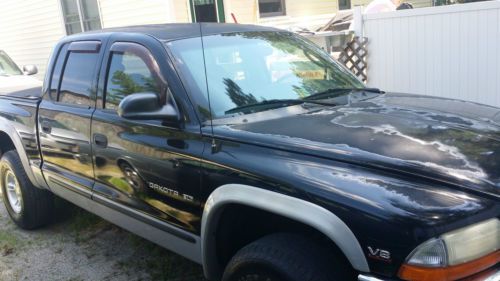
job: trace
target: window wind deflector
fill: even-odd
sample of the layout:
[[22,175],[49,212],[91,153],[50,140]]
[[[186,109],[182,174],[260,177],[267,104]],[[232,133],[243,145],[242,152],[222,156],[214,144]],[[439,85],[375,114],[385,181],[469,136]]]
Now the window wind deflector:
[[289,106],[302,104],[306,103],[310,103],[329,106],[335,105],[336,104],[324,102],[309,101],[298,99],[274,99],[270,100],[265,100],[257,103],[246,105],[236,107],[229,110],[225,111],[225,115],[227,115],[241,112],[246,114],[255,112]]
[[354,92],[367,92],[381,94],[386,93],[376,88],[331,88],[324,91],[318,92],[304,98],[304,100],[316,100],[328,98],[331,98],[348,94]]
[[91,53],[97,53],[100,51],[101,43],[100,41],[76,41],[69,44],[68,51],[76,52]]

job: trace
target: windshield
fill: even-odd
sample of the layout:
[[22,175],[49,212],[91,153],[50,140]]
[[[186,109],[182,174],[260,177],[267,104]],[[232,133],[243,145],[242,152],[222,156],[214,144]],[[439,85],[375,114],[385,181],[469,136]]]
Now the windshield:
[[[235,108],[260,103],[271,100],[278,100],[303,99],[316,93],[324,92],[333,88],[363,88],[364,84],[352,75],[348,70],[341,66],[315,45],[289,32],[244,32],[203,36],[205,66],[196,49],[201,38],[192,38],[175,41],[168,44],[177,60],[181,64],[180,71],[200,89],[207,88],[213,118],[222,117],[230,113]],[[204,73],[206,67],[206,80]]]
[[21,71],[15,63],[10,59],[6,53],[0,50],[0,75],[22,75]]

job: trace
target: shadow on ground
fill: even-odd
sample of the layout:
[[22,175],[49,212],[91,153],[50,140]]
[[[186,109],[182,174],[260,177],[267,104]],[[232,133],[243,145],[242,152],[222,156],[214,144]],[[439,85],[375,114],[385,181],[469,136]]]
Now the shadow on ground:
[[202,270],[200,266],[105,221],[98,217],[68,203],[60,201],[57,205],[56,217],[51,225],[35,231],[23,231],[16,227],[10,220],[4,205],[0,201],[0,280],[4,281],[17,280],[62,280],[66,281],[91,280],[146,280],[197,281],[204,280]]

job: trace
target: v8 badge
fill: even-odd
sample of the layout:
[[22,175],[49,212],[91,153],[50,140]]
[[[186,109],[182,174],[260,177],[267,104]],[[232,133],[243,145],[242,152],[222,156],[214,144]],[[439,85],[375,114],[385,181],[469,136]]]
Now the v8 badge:
[[381,260],[387,262],[391,262],[391,254],[389,251],[382,249],[376,248],[369,246],[368,247],[368,256],[371,258]]

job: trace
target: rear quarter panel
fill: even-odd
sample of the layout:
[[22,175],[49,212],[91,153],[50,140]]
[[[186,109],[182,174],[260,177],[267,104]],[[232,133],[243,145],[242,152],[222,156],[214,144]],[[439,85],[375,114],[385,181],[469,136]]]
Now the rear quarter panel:
[[40,185],[34,175],[33,169],[40,166],[41,159],[38,147],[36,119],[37,109],[39,98],[20,98],[8,96],[0,96],[0,132],[2,132],[9,136],[13,143],[22,161],[24,167],[30,179],[35,185],[40,186]]

